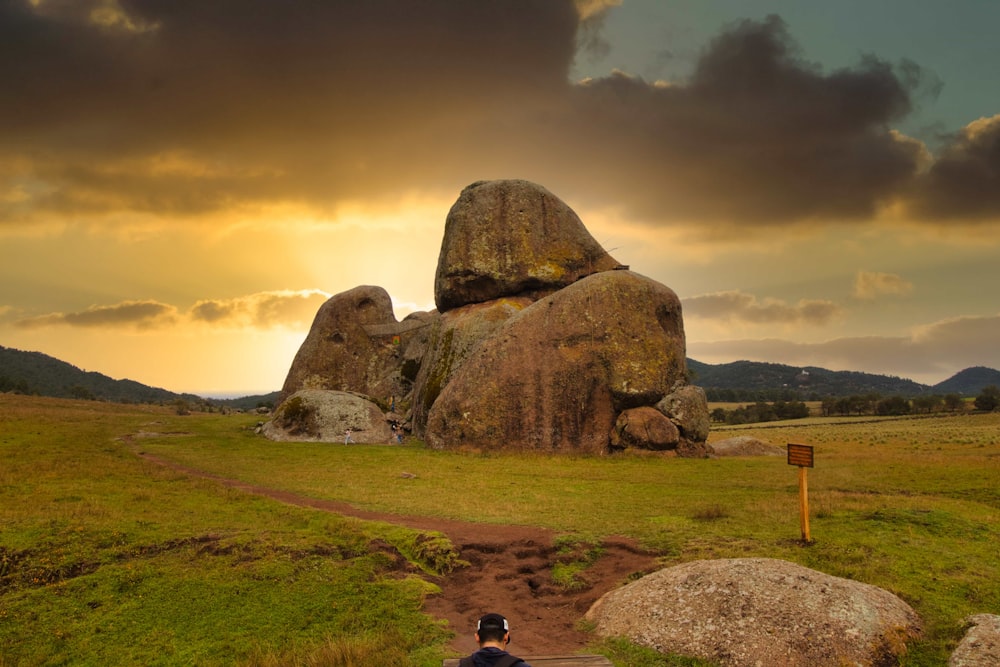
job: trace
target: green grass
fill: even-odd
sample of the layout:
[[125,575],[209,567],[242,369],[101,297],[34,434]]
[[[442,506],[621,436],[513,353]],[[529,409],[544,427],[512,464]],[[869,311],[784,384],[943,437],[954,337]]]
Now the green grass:
[[[570,589],[596,554],[590,548],[606,535],[628,535],[663,554],[664,565],[701,558],[774,557],[886,588],[909,602],[925,620],[925,638],[912,644],[903,665],[944,665],[969,613],[1000,613],[1000,414],[868,422],[819,420],[718,429],[711,439],[750,434],[778,445],[794,442],[816,446],[816,468],[809,470],[812,545],[799,541],[797,471],[780,457],[687,460],[638,455],[590,458],[537,455],[478,455],[428,450],[418,443],[402,446],[270,442],[252,432],[258,416],[178,415],[167,409],[0,396],[0,652],[10,664],[106,664],[112,655],[136,664],[391,664],[384,647],[403,652],[407,665],[434,665],[444,656],[448,630],[418,611],[428,586],[415,576],[401,577],[393,559],[409,558],[425,571],[445,572],[460,565],[446,537],[290,507],[157,466],[136,456],[141,451],[221,476],[373,510],[465,520],[545,526],[565,535],[556,575]],[[699,664],[640,656],[636,648],[605,642],[594,646],[621,665]]]

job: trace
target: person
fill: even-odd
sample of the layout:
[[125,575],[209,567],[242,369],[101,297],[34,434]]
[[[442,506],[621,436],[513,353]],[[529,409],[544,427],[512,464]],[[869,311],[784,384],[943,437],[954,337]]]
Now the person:
[[510,641],[509,625],[507,619],[496,613],[488,613],[480,618],[477,624],[475,638],[480,648],[469,656],[460,660],[459,667],[532,667],[522,659],[507,652],[506,648]]
[[345,432],[345,444],[350,444],[354,443],[352,436],[352,429],[348,428]]

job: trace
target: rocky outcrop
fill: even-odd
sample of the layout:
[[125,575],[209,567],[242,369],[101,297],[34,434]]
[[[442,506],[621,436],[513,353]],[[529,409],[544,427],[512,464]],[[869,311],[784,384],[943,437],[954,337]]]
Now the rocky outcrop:
[[679,301],[673,292],[661,284],[628,271],[611,271],[592,275],[534,303],[506,321],[493,336],[483,341],[451,378],[430,410],[426,431],[427,442],[435,447],[470,447],[476,449],[516,448],[549,451],[606,453],[612,426],[621,410],[657,403],[686,372],[684,339]]
[[392,433],[391,428],[381,410],[374,403],[362,396],[346,392],[311,389],[297,391],[278,407],[272,419],[264,425],[264,434],[272,440],[283,441],[329,441],[346,442],[346,431],[351,430],[351,441],[358,443],[385,443],[389,441]]
[[435,280],[435,301],[439,311],[443,312],[471,303],[480,303],[508,296],[527,296],[538,298],[566,286],[587,275],[616,268],[620,265],[594,240],[574,211],[545,188],[524,180],[477,181],[464,189],[448,214]]
[[991,614],[976,614],[965,619],[965,624],[969,626],[964,636],[950,657],[947,667],[995,667],[1000,664],[1000,616]]
[[285,380],[283,400],[304,389],[351,392],[366,398],[434,447],[603,453],[631,446],[696,457],[707,456],[708,413],[703,391],[687,384],[684,334],[680,301],[667,286],[627,270],[594,241],[574,212],[545,188],[523,180],[477,182],[464,190],[449,213],[435,279],[436,312],[415,314],[397,323],[386,291],[366,285],[334,296],[323,305]]
[[296,354],[282,389],[282,400],[302,389],[321,389],[353,392],[365,395],[387,404],[392,397],[407,394],[412,381],[407,381],[405,361],[413,358],[410,347],[422,353],[426,346],[422,344],[427,334],[427,326],[437,314],[416,314],[399,323],[394,317],[390,296],[382,287],[360,286],[329,298],[320,308],[305,340]]
[[812,667],[855,665],[876,667],[896,665],[909,640],[920,636],[920,618],[907,604],[889,592],[867,584],[828,575],[789,562],[773,559],[723,559],[688,563],[658,571],[601,597],[586,614],[600,637],[623,637],[661,652],[693,656],[729,667],[754,667],[760,665],[808,665]]

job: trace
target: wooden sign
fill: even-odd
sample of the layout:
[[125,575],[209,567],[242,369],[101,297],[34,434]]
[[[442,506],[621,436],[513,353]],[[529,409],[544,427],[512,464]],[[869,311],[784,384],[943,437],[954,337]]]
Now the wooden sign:
[[798,466],[799,470],[800,524],[802,539],[807,544],[811,542],[809,522],[807,469],[814,466],[813,446],[788,443],[787,448],[787,464]]
[[787,464],[802,467],[814,467],[813,446],[797,444],[787,444]]

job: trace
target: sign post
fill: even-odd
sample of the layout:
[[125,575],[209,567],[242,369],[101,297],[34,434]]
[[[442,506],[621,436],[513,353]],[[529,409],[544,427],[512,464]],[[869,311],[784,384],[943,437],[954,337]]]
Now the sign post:
[[814,467],[813,446],[788,443],[787,448],[787,464],[798,466],[799,473],[800,527],[803,541],[807,543],[811,542],[809,523],[807,468]]

